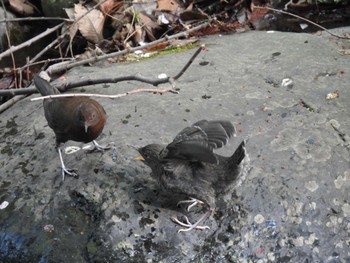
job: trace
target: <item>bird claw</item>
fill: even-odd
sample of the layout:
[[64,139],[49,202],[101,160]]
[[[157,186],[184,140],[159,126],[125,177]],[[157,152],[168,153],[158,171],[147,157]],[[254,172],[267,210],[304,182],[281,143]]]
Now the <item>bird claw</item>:
[[186,203],[190,203],[187,208],[187,209],[185,210],[190,211],[190,209],[198,204],[204,204],[204,202],[200,200],[193,198],[188,199],[190,200],[183,200],[178,202],[177,205],[178,207],[181,204]]
[[201,230],[210,229],[210,227],[208,226],[203,226],[197,225],[201,222],[199,221],[194,224],[190,223],[190,222],[187,216],[184,216],[186,222],[182,222],[176,218],[174,217],[172,218],[173,222],[174,222],[186,228],[182,228],[177,231],[178,233],[183,232],[187,232],[193,229],[197,229]]
[[66,175],[74,177],[77,177],[78,175],[77,171],[79,170],[75,169],[71,169],[63,167],[62,168],[62,177],[64,182],[65,176]]
[[111,148],[113,146],[109,145],[111,144],[103,145],[98,144],[94,139],[93,141],[94,147],[91,149],[86,151],[89,153],[96,152],[104,152],[102,151],[107,150]]
[[58,151],[61,164],[61,167],[63,182],[65,178],[65,174],[70,175],[68,176],[76,177],[78,176],[77,171],[79,170],[75,169],[71,169],[67,168],[66,167],[63,160],[62,153],[60,147],[58,147]]

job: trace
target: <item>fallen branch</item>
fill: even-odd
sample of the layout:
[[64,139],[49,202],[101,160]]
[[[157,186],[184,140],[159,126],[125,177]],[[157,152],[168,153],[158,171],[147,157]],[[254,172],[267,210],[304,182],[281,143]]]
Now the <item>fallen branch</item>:
[[[4,27],[7,40],[9,46],[11,47],[12,45],[11,38],[10,36],[8,22],[7,24],[6,22]],[[1,6],[2,4],[3,13],[6,20],[7,18],[7,13],[6,8],[4,2],[5,1],[1,1]],[[14,69],[16,64],[15,58],[13,53],[10,48],[9,56],[10,54],[12,62],[12,64],[14,65]],[[18,88],[17,83],[17,76],[14,77],[15,81],[15,87]],[[0,60],[1,62],[1,57]],[[3,41],[2,39],[1,41]]]
[[122,97],[139,93],[146,93],[163,94],[169,92],[177,94],[178,92],[174,90],[174,86],[170,86],[170,87],[162,89],[138,89],[123,93],[119,94],[112,95],[96,94],[90,93],[92,94],[75,94],[77,93],[69,94],[64,94],[52,95],[34,98],[31,99],[31,101],[35,101],[47,99],[61,98],[64,97],[96,97],[114,99]]
[[17,95],[19,96],[15,96],[9,100],[4,103],[0,105],[0,113],[1,113],[13,105],[18,101],[26,97],[26,95]]
[[[168,83],[172,84],[167,88],[161,89],[138,89],[123,93],[114,95],[94,94],[80,94],[82,93],[76,94],[77,93],[69,94],[61,94],[45,96],[34,98],[30,101],[35,101],[39,100],[59,98],[66,97],[74,97],[78,96],[95,97],[114,99],[126,96],[144,92],[149,93],[159,94],[163,94],[169,92],[177,94],[178,92],[174,90],[175,88],[175,80],[180,78],[192,63],[199,54],[204,47],[204,45],[201,45],[192,56],[190,59],[175,77],[168,77],[155,80],[151,80],[135,76],[130,76],[140,81],[142,79],[143,81],[156,86],[162,83]],[[106,83],[106,80],[99,79],[94,81],[90,80],[84,81],[84,84],[89,85],[100,83]],[[81,87],[83,83],[82,82],[78,83],[70,84],[70,88],[73,86],[77,87]],[[110,79],[107,80],[110,81]]]
[[294,17],[295,17],[311,24],[325,31],[331,35],[338,38],[343,39],[350,39],[350,37],[341,36],[333,33],[329,30],[322,26],[312,21],[305,18],[292,13],[281,10],[268,7],[258,6],[254,6],[254,9],[264,9],[277,12],[288,15]]
[[39,40],[45,36],[50,34],[58,29],[64,25],[64,23],[60,23],[60,24],[52,28],[47,29],[47,30],[40,34],[19,45],[15,46],[12,46],[8,49],[0,54],[0,60],[7,56],[11,54],[11,52],[14,52],[31,45],[35,42]]
[[[53,41],[42,50],[33,58],[27,63],[17,70],[19,73],[26,68],[27,68],[36,61],[44,54],[50,49],[61,41],[65,36],[71,27],[73,26],[81,19],[95,8],[107,1],[108,0],[103,0],[94,6],[83,15],[72,23],[71,25],[67,26],[67,27],[61,35],[60,35]],[[67,19],[65,20],[69,21],[71,20]]]
[[[91,80],[91,79],[76,82],[72,83],[66,83],[58,85],[52,85],[56,88],[61,92],[63,92],[73,88],[99,84],[108,83],[116,83],[124,81],[137,81],[153,85],[153,86],[157,86],[161,84],[170,83],[173,87],[168,91],[174,92],[174,81],[180,78],[193,62],[198,55],[204,47],[204,45],[201,45],[190,59],[186,64],[179,72],[175,77],[167,77],[163,78],[155,79],[146,78],[141,76],[127,76],[111,78],[107,78]],[[33,87],[31,88],[0,90],[0,96],[28,95],[39,92]],[[155,93],[160,93],[159,90],[153,90],[144,92],[153,92],[158,91]]]
[[175,34],[171,36],[167,36],[162,38],[146,44],[142,46],[132,48],[99,56],[98,56],[83,60],[71,62],[64,62],[55,64],[49,67],[46,71],[49,75],[63,71],[65,71],[71,68],[99,61],[124,55],[139,50],[145,49],[160,43],[174,39],[182,37],[186,37],[193,32],[197,31],[208,26],[211,22],[206,22],[195,27],[185,31]]
[[73,22],[73,20],[65,18],[59,17],[26,17],[24,18],[18,18],[4,19],[0,20],[0,23],[11,22],[31,21],[46,20],[56,20],[69,22]]

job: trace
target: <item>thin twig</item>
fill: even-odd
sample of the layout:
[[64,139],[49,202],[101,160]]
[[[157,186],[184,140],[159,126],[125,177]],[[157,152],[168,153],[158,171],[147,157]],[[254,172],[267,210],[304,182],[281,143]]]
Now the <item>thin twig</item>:
[[[158,86],[161,84],[170,83],[172,87],[171,89],[175,89],[175,77],[168,77],[164,78],[154,79],[147,78],[140,76],[130,75],[132,76],[127,76],[111,78],[105,78],[92,80],[90,79],[80,81],[72,83],[66,83],[59,85],[52,85],[56,88],[61,92],[63,92],[73,88],[86,86],[91,85],[110,83],[116,83],[124,81],[137,81],[153,85],[154,86]],[[33,88],[14,89],[0,90],[0,96],[11,96],[36,93],[38,92],[36,88],[32,87]],[[199,54],[202,49],[203,49],[204,45],[203,45],[198,48],[194,54],[186,64],[181,70],[180,73],[176,74],[176,79],[179,79],[188,68],[194,60]]]
[[182,76],[187,69],[193,62],[198,55],[205,46],[206,45],[202,44],[201,47],[196,50],[196,51],[187,63],[179,73],[172,79],[176,80]]
[[5,51],[0,54],[0,60],[5,57],[11,54],[11,52],[14,52],[31,45],[35,42],[39,40],[45,36],[49,34],[50,34],[64,25],[64,23],[62,23],[52,28],[47,29],[47,30],[40,34],[19,45],[15,46],[11,46],[8,50]]
[[[73,59],[71,58],[53,58],[51,59],[47,59],[35,62],[32,62],[32,64],[29,60],[26,65],[28,65],[25,67],[28,67],[40,64],[48,64],[54,62],[70,61]],[[22,67],[20,68],[18,69],[20,69],[24,68]]]
[[141,89],[131,90],[131,91],[119,94],[112,95],[96,94],[90,93],[92,94],[86,94],[78,93],[80,94],[75,93],[69,94],[61,94],[45,96],[30,99],[32,100],[30,101],[35,101],[47,99],[61,98],[64,97],[96,97],[114,99],[126,96],[144,92],[148,93],[161,94],[161,95],[168,92],[177,93],[179,92],[175,91],[174,91],[172,86],[167,88],[161,89]]
[[5,19],[0,20],[0,23],[11,22],[29,21],[46,20],[57,20],[69,22],[73,22],[73,20],[65,18],[59,17],[27,17],[23,18],[19,18]]
[[25,65],[18,69],[18,70],[22,70],[26,68],[31,64],[41,57],[44,54],[51,48],[57,44],[60,40],[64,38],[64,37],[72,26],[74,25],[81,19],[95,8],[107,1],[108,0],[105,0],[100,2],[94,6],[83,15],[76,20],[64,30],[64,32],[42,50],[33,58]]
[[59,42],[62,37],[64,37],[65,33],[63,33],[52,42],[48,45],[42,50],[33,58],[29,61],[25,65],[18,69],[18,71],[21,71],[33,64],[36,60],[49,50],[51,48]]
[[0,113],[11,107],[13,105],[18,101],[26,97],[28,95],[19,95],[17,96],[16,96],[12,98],[4,103],[0,105]]
[[167,36],[163,38],[154,41],[146,44],[142,46],[132,48],[112,53],[94,57],[87,59],[79,61],[71,62],[64,62],[55,64],[49,67],[46,71],[49,75],[63,71],[67,70],[74,67],[83,65],[115,57],[124,55],[139,50],[145,49],[154,45],[167,41],[181,37],[186,36],[194,32],[206,27],[210,24],[210,22],[206,22],[202,24],[193,28],[176,34],[171,36]]
[[260,6],[254,6],[254,9],[264,9],[273,11],[288,15],[305,21],[325,31],[331,35],[338,38],[343,39],[350,39],[350,37],[341,36],[333,33],[329,30],[322,26],[312,21],[305,18],[292,13],[281,10],[268,7]]
[[[5,31],[7,39],[8,45],[10,47],[12,46],[11,41],[10,34],[8,24],[6,21],[5,27]],[[14,57],[13,50],[12,52],[10,48],[10,52],[9,53],[11,56],[13,68],[16,68],[16,62]],[[3,0],[1,0],[1,3],[5,19],[7,19],[7,11],[4,3]],[[15,76],[14,84],[17,89],[18,85],[17,76]],[[1,58],[0,56],[0,60],[1,62]]]

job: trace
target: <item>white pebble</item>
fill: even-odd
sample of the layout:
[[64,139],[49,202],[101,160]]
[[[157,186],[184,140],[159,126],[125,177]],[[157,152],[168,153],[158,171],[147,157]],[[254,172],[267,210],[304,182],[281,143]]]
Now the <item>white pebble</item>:
[[5,209],[9,204],[9,202],[5,201],[3,201],[0,205],[0,210],[3,209]]
[[265,220],[263,215],[259,214],[258,214],[254,217],[254,221],[258,224],[260,224],[264,222],[264,220]]

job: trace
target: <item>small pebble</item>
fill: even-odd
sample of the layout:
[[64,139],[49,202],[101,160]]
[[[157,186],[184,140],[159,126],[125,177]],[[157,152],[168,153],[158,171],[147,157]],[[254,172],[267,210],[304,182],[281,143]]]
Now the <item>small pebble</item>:
[[158,79],[163,79],[167,78],[167,75],[164,73],[158,75]]
[[9,202],[5,201],[3,201],[0,205],[0,210],[5,209],[9,204]]
[[259,214],[258,214],[254,217],[254,221],[258,224],[259,224],[263,223],[265,219],[264,219],[263,215]]
[[305,186],[309,191],[313,192],[317,190],[319,186],[318,185],[316,182],[317,181],[310,181],[306,183]]

